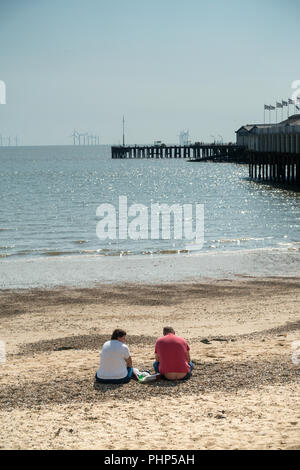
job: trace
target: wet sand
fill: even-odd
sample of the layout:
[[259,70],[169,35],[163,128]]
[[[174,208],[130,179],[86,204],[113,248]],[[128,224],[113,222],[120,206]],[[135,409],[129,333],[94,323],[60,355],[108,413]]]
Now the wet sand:
[[0,289],[54,288],[58,286],[83,287],[90,287],[99,283],[104,284],[134,283],[147,284],[189,282],[201,282],[212,279],[236,279],[242,277],[269,277],[274,275],[274,267],[277,276],[288,277],[300,276],[300,252],[299,243],[295,242],[294,246],[287,249],[261,249],[207,252],[203,251],[195,253],[185,254],[110,256],[96,255],[72,256],[32,257],[0,259]]
[[[8,290],[0,290],[0,340],[5,341],[7,350],[6,364],[0,364],[0,448],[5,449],[293,449],[300,449],[300,365],[292,361],[293,343],[300,339],[300,278],[246,278],[238,280],[209,280],[191,283],[98,285],[92,288],[72,288]],[[127,340],[135,367],[151,369],[154,358],[154,343],[166,324],[172,324],[177,334],[188,339],[195,368],[192,379],[186,383],[160,381],[146,385],[133,382],[120,386],[106,385],[94,386],[94,375],[98,365],[100,348],[116,327],[126,328],[128,335]]]

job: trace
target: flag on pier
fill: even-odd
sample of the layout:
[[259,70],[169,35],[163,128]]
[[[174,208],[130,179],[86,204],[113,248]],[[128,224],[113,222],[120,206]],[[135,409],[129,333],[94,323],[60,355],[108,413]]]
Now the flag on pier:
[[283,108],[283,104],[278,102],[276,104],[277,109],[278,108]]
[[288,100],[288,117],[289,115],[289,107],[290,105],[294,105],[294,111],[296,114],[296,101],[290,98]]
[[271,124],[271,115],[270,111],[275,110],[275,107],[271,105],[264,105],[264,125],[266,122],[265,115],[265,111],[268,110],[269,112],[269,120]]
[[282,105],[284,106],[288,106],[288,102],[287,101],[283,101],[282,99]]

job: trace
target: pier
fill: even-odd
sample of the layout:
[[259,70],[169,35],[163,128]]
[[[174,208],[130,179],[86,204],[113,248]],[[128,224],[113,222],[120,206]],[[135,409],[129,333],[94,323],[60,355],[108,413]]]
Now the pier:
[[143,146],[139,145],[131,146],[113,146],[111,150],[112,154],[112,159],[176,159],[181,158],[191,162],[208,161],[217,161],[243,163],[247,163],[248,162],[245,151],[246,149],[244,145],[228,144],[221,144],[213,143],[209,144],[201,143],[196,143],[189,145],[163,145]]
[[160,143],[154,145],[112,146],[111,151],[112,159],[185,159],[189,162],[202,162],[206,161],[244,163],[249,164],[249,178],[261,182],[268,182],[289,187],[300,188],[300,115],[296,114],[277,124],[247,124],[236,131],[237,137],[237,143],[209,143],[197,142],[187,145],[168,145]]
[[277,124],[256,124],[243,126],[237,132],[237,143],[245,145],[247,149],[247,153],[249,164],[249,177],[260,182],[267,182],[288,186],[300,187],[300,114],[288,117],[290,118]]
[[291,186],[300,187],[300,153],[297,154],[276,152],[270,152],[254,151],[248,150],[249,166],[249,177],[257,181],[264,182],[269,182],[283,185],[284,186]]

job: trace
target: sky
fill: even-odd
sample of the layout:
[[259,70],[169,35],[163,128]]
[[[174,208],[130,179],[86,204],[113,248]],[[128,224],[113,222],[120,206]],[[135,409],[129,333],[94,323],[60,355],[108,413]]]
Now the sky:
[[0,79],[6,83],[6,104],[0,104],[0,135],[5,136],[18,136],[20,145],[72,145],[72,130],[99,135],[101,144],[118,144],[122,142],[122,117],[125,116],[126,144],[153,143],[156,139],[168,143],[178,143],[181,130],[189,130],[191,140],[209,142],[213,140],[235,141],[235,131],[242,125],[249,123],[262,123],[264,118],[263,104],[272,104],[292,96],[291,82],[300,80],[299,47],[300,0],[85,0],[0,0]]

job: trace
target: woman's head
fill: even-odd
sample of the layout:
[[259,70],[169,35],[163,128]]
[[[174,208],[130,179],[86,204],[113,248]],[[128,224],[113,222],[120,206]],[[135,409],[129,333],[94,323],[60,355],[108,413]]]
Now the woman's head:
[[114,340],[125,341],[126,335],[126,331],[125,331],[121,329],[115,329],[112,334],[111,339],[112,340]]

